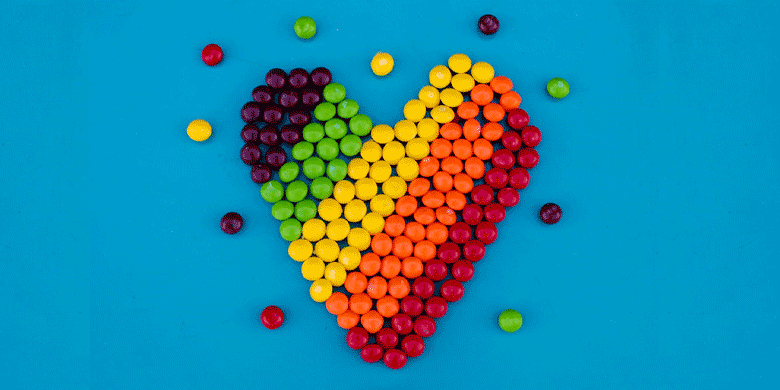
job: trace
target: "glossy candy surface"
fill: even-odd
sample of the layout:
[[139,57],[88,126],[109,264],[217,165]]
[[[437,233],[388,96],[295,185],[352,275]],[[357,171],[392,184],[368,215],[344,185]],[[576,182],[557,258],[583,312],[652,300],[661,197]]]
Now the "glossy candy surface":
[[260,316],[260,320],[263,325],[267,328],[272,330],[278,328],[283,324],[284,320],[284,313],[279,307],[275,306],[268,306],[261,312]]

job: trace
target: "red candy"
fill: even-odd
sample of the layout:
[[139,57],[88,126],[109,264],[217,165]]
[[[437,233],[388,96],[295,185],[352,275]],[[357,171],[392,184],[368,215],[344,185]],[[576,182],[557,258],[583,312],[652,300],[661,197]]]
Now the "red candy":
[[459,258],[461,254],[460,247],[456,244],[452,242],[445,242],[439,246],[437,257],[444,262],[449,264],[454,262]]
[[523,148],[518,151],[517,156],[517,161],[519,165],[525,168],[532,168],[538,164],[539,160],[539,154],[532,148]]
[[392,369],[399,369],[405,366],[407,362],[407,357],[405,353],[396,349],[392,349],[387,351],[384,355],[384,362],[386,366]]
[[522,146],[523,141],[520,134],[512,130],[508,130],[503,133],[501,140],[503,147],[513,152],[519,150]]
[[462,211],[462,217],[467,224],[473,226],[477,224],[482,220],[483,216],[483,212],[482,208],[478,205],[474,203],[470,203],[465,206]]
[[485,184],[481,184],[474,187],[471,193],[471,197],[474,202],[479,205],[485,205],[493,201],[494,196],[494,192],[492,188]]
[[275,329],[279,327],[283,324],[284,320],[284,314],[280,308],[276,306],[267,306],[261,313],[260,318],[261,322],[266,328],[271,329]]
[[505,207],[497,203],[491,203],[486,205],[484,210],[485,214],[485,220],[492,223],[498,223],[504,220],[506,216],[506,212]]
[[458,244],[462,244],[470,240],[472,235],[472,229],[467,223],[463,222],[457,222],[451,226],[449,230],[449,237],[451,241]]
[[434,281],[440,281],[447,277],[448,270],[446,264],[442,261],[437,259],[433,259],[426,262],[424,268],[425,275],[429,278]]
[[497,229],[494,223],[488,222],[481,222],[476,226],[475,231],[476,238],[485,244],[488,245],[494,242],[497,238]]
[[355,349],[361,349],[367,345],[369,340],[369,335],[367,331],[363,328],[353,327],[348,332],[346,336],[346,341],[349,347]]
[[361,358],[365,361],[369,363],[373,363],[377,362],[382,359],[384,353],[382,348],[378,345],[374,344],[370,344],[363,347],[361,351]]
[[442,296],[446,301],[450,302],[454,302],[459,300],[463,297],[465,290],[461,282],[451,279],[446,281],[441,285],[440,292]]
[[518,167],[513,169],[509,173],[509,185],[514,188],[519,189],[526,188],[530,181],[530,175],[525,168]]
[[508,124],[512,129],[519,130],[528,125],[530,120],[527,112],[522,109],[516,109],[508,110],[506,118]]
[[[399,334],[403,335],[408,334],[413,331],[413,322],[411,318],[408,314],[398,313],[391,318],[391,325],[394,330]],[[418,316],[421,313],[423,305],[420,302],[420,313],[417,313]],[[417,298],[418,301],[420,297],[408,296],[404,300],[407,298]]]
[[485,181],[491,188],[497,189],[504,188],[509,183],[510,177],[506,170],[502,168],[498,167],[494,167],[488,171],[485,175]]
[[492,163],[494,167],[503,168],[504,170],[508,170],[512,168],[515,163],[515,157],[512,151],[507,149],[500,149],[495,151],[492,157]]
[[210,66],[213,66],[221,62],[223,56],[223,52],[220,46],[213,44],[207,44],[202,51],[202,59],[204,63]]
[[472,240],[465,244],[463,248],[463,256],[468,260],[472,262],[476,262],[484,258],[485,254],[485,245],[480,241],[476,240]]
[[535,147],[540,143],[541,139],[541,132],[537,127],[533,126],[524,126],[521,132],[522,143],[526,146],[531,147]]
[[425,313],[429,316],[433,318],[438,318],[442,317],[446,314],[448,307],[447,301],[441,297],[433,296],[426,301],[425,306]]
[[422,338],[419,335],[414,334],[406,336],[402,341],[401,344],[403,350],[407,355],[409,357],[418,357],[424,352],[425,348],[425,344]]
[[[435,291],[435,286],[432,280],[425,276],[417,277],[412,284],[412,293],[418,297],[422,299],[426,299],[432,296]],[[420,303],[420,313],[422,310],[422,303]],[[407,312],[411,316],[415,316],[408,312]]]
[[505,207],[512,207],[519,203],[519,194],[516,189],[512,188],[504,188],[498,191],[497,198],[498,203]]
[[428,316],[422,315],[415,320],[414,325],[414,329],[415,333],[424,338],[432,336],[436,331],[436,324],[434,320]]
[[399,341],[399,337],[397,332],[390,328],[382,328],[377,332],[376,337],[377,343],[385,349],[390,349],[396,347]]
[[473,264],[469,261],[465,261],[461,260],[453,264],[451,271],[454,279],[463,282],[469,281],[473,276],[475,270]]

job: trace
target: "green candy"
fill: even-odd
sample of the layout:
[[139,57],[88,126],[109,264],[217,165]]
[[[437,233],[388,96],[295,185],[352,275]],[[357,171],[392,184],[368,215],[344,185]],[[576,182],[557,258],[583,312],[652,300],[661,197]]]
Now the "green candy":
[[313,200],[305,199],[300,202],[298,202],[295,206],[294,214],[297,219],[302,222],[305,222],[313,218],[317,215],[317,206]]
[[308,187],[303,181],[297,180],[292,182],[288,185],[285,193],[287,199],[291,202],[296,203],[302,200],[307,196],[308,192]]
[[343,160],[339,158],[334,158],[328,165],[326,171],[328,178],[334,182],[338,182],[346,178],[347,172],[348,164]]
[[523,320],[521,314],[515,310],[511,309],[507,309],[499,315],[498,321],[500,328],[506,332],[512,333],[520,329],[522,325]]
[[340,144],[340,149],[343,154],[350,157],[357,155],[361,151],[362,143],[361,138],[354,134],[350,134],[341,139]]
[[324,131],[327,136],[334,139],[340,139],[344,137],[347,133],[348,129],[347,125],[342,119],[334,118],[327,121],[324,126]]
[[303,128],[302,133],[304,140],[313,143],[319,142],[323,138],[325,134],[325,129],[322,124],[316,123],[309,123]]
[[354,117],[358,113],[359,107],[358,103],[351,99],[345,99],[338,104],[337,109],[338,116],[346,119]]
[[323,159],[328,161],[332,160],[338,156],[339,152],[339,146],[336,140],[330,138],[326,138],[321,141],[317,143],[316,148],[317,154]]
[[325,177],[318,177],[312,181],[311,186],[311,192],[312,196],[316,198],[321,200],[330,197],[333,191],[334,186],[333,182],[329,179]]
[[307,16],[299,17],[294,24],[294,30],[297,36],[302,39],[309,39],[313,37],[316,33],[316,23],[312,18]]
[[331,119],[336,115],[337,109],[335,105],[328,102],[324,102],[317,105],[314,110],[314,115],[317,120],[324,122]]
[[553,78],[548,82],[547,87],[548,92],[552,97],[560,99],[566,97],[570,91],[568,82],[561,78]]
[[323,96],[327,102],[331,103],[336,104],[340,102],[345,99],[346,95],[346,91],[343,85],[336,83],[330,83],[324,87],[323,92]]
[[285,189],[283,185],[279,182],[275,180],[264,183],[260,192],[263,199],[270,203],[275,203],[281,200],[285,193]]
[[362,137],[368,135],[373,128],[373,124],[371,120],[367,115],[363,114],[358,114],[350,119],[349,123],[349,127],[352,133],[358,136]]
[[271,211],[272,216],[276,219],[281,221],[289,218],[293,215],[295,207],[290,201],[283,200],[274,204]]
[[281,181],[285,182],[289,182],[296,179],[298,175],[300,169],[298,164],[294,162],[286,162],[279,170],[279,176]]
[[299,161],[303,161],[313,155],[315,148],[313,144],[307,141],[301,141],[294,145],[291,152],[293,158]]
[[280,226],[279,230],[281,237],[288,241],[292,241],[297,240],[299,237],[300,239],[302,227],[301,222],[294,218],[290,218],[283,221]]
[[317,157],[310,157],[303,162],[303,173],[307,178],[312,179],[323,176],[325,173],[326,168],[325,164],[321,158]]

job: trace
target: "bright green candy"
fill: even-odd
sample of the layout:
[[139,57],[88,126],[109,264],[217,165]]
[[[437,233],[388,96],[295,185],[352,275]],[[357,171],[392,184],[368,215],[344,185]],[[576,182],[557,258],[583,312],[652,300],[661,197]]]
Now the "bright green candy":
[[561,78],[553,78],[548,82],[547,86],[547,90],[549,94],[553,97],[558,99],[563,98],[567,96],[569,92],[569,85],[567,81]]
[[330,197],[333,191],[334,186],[333,182],[329,179],[325,177],[318,177],[312,181],[311,186],[311,192],[312,196],[316,198],[321,200]]
[[340,144],[340,149],[343,154],[350,157],[357,155],[361,151],[362,143],[361,138],[354,134],[350,134],[341,139]]
[[348,164],[343,160],[339,158],[334,158],[328,165],[326,171],[328,178],[334,182],[338,182],[346,178],[347,172]]
[[515,310],[511,309],[507,309],[499,315],[498,321],[499,325],[504,331],[509,333],[514,332],[520,329],[522,325],[522,317],[520,313]]
[[337,109],[338,116],[346,119],[351,118],[357,114],[359,109],[359,106],[357,102],[351,99],[345,99],[338,104]]
[[332,103],[324,102],[317,105],[314,110],[314,115],[317,120],[324,122],[331,119],[335,116],[337,111],[336,106]]
[[302,141],[297,143],[293,146],[291,154],[292,154],[293,158],[299,161],[303,161],[313,155],[315,148],[313,144],[307,141]]
[[316,33],[316,23],[312,18],[307,16],[299,17],[294,24],[294,30],[296,34],[299,38],[305,39],[309,39],[313,37]]
[[331,103],[336,104],[340,102],[345,99],[346,95],[346,91],[343,85],[336,83],[330,83],[324,87],[323,92],[323,96],[326,101]]
[[358,114],[351,118],[349,123],[349,127],[353,134],[362,137],[368,135],[373,128],[373,124],[371,120],[367,115],[363,114]]
[[264,183],[260,192],[263,199],[270,203],[275,203],[281,200],[285,193],[285,189],[283,185],[279,182],[275,180]]
[[291,202],[296,203],[302,200],[307,196],[308,192],[308,187],[303,181],[297,180],[288,184],[286,191],[286,198]]
[[339,146],[336,140],[330,138],[326,138],[321,141],[317,143],[316,148],[317,154],[323,159],[328,161],[332,160],[338,156],[339,152]]
[[294,162],[286,162],[279,170],[279,176],[282,182],[289,182],[296,179],[298,175],[299,171],[299,165]]
[[305,199],[300,202],[298,202],[295,206],[294,214],[297,219],[302,222],[305,222],[313,218],[317,215],[317,207],[314,201],[309,199]]
[[334,118],[327,121],[324,126],[324,131],[327,136],[334,139],[340,139],[344,137],[347,133],[348,126],[342,119]]
[[319,142],[323,138],[325,134],[325,129],[322,124],[316,123],[309,123],[303,128],[302,133],[304,140],[313,143]]
[[274,204],[271,211],[272,216],[276,219],[281,221],[289,218],[293,215],[295,207],[290,201],[283,200]]
[[307,178],[312,179],[323,176],[325,173],[326,166],[322,159],[318,157],[310,157],[303,162],[303,173]]
[[301,222],[294,218],[290,218],[283,221],[280,226],[279,230],[281,235],[285,240],[289,241],[293,241],[298,239],[301,235],[301,231],[302,227]]

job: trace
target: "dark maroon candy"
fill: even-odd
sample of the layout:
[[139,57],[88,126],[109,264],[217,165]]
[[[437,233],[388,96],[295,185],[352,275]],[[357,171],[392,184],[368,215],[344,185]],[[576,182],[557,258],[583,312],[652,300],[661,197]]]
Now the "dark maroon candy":
[[[302,131],[300,127],[290,124],[289,124],[282,127],[280,131],[281,140],[291,145],[294,145],[302,140]],[[292,113],[291,116],[292,119]]]
[[277,89],[283,88],[286,84],[287,74],[283,70],[278,68],[274,68],[269,71],[266,75],[265,79],[268,86],[272,88]]
[[272,175],[272,171],[270,167],[263,163],[252,166],[250,175],[252,180],[258,184],[262,184],[267,182],[271,180]]
[[460,260],[452,265],[451,273],[454,279],[463,282],[469,281],[473,276],[475,270],[473,264],[469,261]]
[[311,72],[311,79],[314,85],[321,87],[323,87],[328,84],[332,81],[332,76],[330,71],[326,68],[322,67],[318,67]]
[[252,98],[257,102],[263,104],[268,103],[272,103],[274,98],[274,93],[273,89],[265,85],[261,85],[256,87],[252,92]]
[[288,90],[283,90],[279,95],[279,103],[283,108],[289,109],[293,107],[298,104],[299,100],[299,94],[297,90],[290,89]]
[[309,76],[308,72],[304,69],[300,68],[295,68],[290,71],[288,79],[288,83],[291,87],[296,88],[302,88],[306,86],[309,82]]
[[240,152],[240,157],[243,162],[248,165],[254,165],[261,161],[262,157],[262,152],[257,145],[249,144],[245,144],[242,148]]
[[398,333],[394,330],[390,328],[382,328],[377,332],[376,336],[376,340],[379,345],[386,349],[390,349],[395,347],[399,343],[399,338]]
[[316,106],[322,102],[322,97],[321,93],[313,89],[305,89],[301,91],[301,97],[300,101],[303,106],[308,108],[312,108]]
[[309,111],[296,110],[289,112],[288,116],[291,123],[295,125],[303,126],[311,122],[311,115]]
[[269,124],[277,124],[281,122],[283,118],[283,111],[281,107],[275,104],[269,104],[265,109],[263,113],[263,121]]
[[266,163],[270,168],[274,170],[278,170],[286,161],[287,157],[285,151],[281,147],[277,146],[273,146],[268,149],[266,156]]
[[498,31],[499,27],[499,21],[495,16],[490,14],[486,14],[481,17],[478,22],[478,27],[481,32],[487,35],[493,35]]
[[242,108],[240,112],[241,117],[245,122],[249,123],[257,121],[260,117],[262,112],[261,105],[258,103],[253,101],[245,104]]
[[279,131],[277,127],[273,125],[266,125],[260,130],[259,135],[259,139],[261,143],[268,146],[272,146],[279,145],[281,142]]
[[442,317],[447,314],[448,306],[447,301],[441,297],[437,296],[433,296],[426,301],[424,309],[427,315],[433,318],[438,318]]
[[221,218],[220,225],[221,230],[225,233],[231,235],[236,233],[242,228],[243,224],[243,219],[238,213],[234,212],[228,212]]
[[246,143],[257,144],[259,141],[259,130],[257,126],[253,124],[246,124],[243,128],[241,132],[241,136],[242,140]]
[[[408,295],[401,300],[400,305],[400,310],[404,313],[411,317],[415,317],[420,315],[423,310],[423,303],[421,298],[416,292],[413,283],[412,290],[415,295]],[[428,291],[427,283],[430,282],[431,289],[431,295],[433,292],[433,283],[429,279],[422,277],[428,281],[419,282],[422,284],[425,284],[424,289],[420,286],[418,286],[418,289]],[[404,333],[399,330],[399,333]],[[415,282],[420,279],[419,277]]]
[[540,213],[540,217],[543,222],[547,224],[554,224],[560,221],[562,217],[562,209],[556,204],[552,203],[548,203],[541,207]]
[[412,358],[420,356],[424,352],[425,348],[425,344],[423,338],[416,334],[412,334],[405,337],[401,343],[402,350],[406,353],[408,357],[412,357]]
[[436,259],[431,259],[424,263],[424,267],[425,275],[433,281],[440,281],[447,277],[448,271],[446,264],[442,260]]

